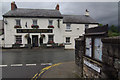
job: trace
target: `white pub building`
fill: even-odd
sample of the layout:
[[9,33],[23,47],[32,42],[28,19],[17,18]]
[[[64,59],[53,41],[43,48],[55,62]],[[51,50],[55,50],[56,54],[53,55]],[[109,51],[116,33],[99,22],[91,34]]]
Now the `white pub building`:
[[4,43],[3,47],[10,48],[15,46],[16,45],[20,45],[20,47],[24,47],[28,45],[26,44],[30,44],[33,47],[38,47],[42,45],[50,46],[50,45],[54,44],[58,46],[60,46],[64,45],[65,47],[65,49],[74,49],[75,45],[75,41],[74,40],[75,38],[79,38],[79,36],[82,36],[85,32],[85,28],[89,28],[98,26],[98,24],[95,20],[90,17],[88,12],[87,9],[85,15],[62,15],[59,10],[59,5],[57,5],[55,9],[33,9],[17,8],[17,7],[14,1],[13,3],[12,1],[11,6],[11,10],[6,13],[3,15],[4,27]]

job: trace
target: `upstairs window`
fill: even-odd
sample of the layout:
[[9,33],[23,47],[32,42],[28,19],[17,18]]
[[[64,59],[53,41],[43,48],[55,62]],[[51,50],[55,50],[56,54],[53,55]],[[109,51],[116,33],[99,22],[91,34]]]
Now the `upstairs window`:
[[16,26],[21,26],[21,24],[20,19],[16,19]]
[[66,24],[66,29],[69,30],[71,29],[71,25],[70,24]]
[[52,26],[53,24],[53,20],[49,20],[49,26]]
[[85,29],[88,29],[89,28],[89,24],[85,24]]
[[33,25],[37,25],[37,20],[33,20]]

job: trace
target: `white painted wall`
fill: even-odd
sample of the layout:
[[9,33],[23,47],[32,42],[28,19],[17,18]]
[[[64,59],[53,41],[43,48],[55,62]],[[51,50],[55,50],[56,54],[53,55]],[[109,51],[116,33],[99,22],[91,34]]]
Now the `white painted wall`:
[[89,28],[98,27],[98,24],[89,24]]
[[[23,40],[22,38],[22,44],[27,44],[27,40],[24,36],[28,33],[16,33],[16,28],[13,27],[17,24],[16,23],[15,19],[20,19],[21,20],[21,24],[22,28],[19,29],[33,29],[31,27],[31,26],[33,22],[33,19],[37,19],[37,24],[39,25],[39,29],[48,29],[49,21],[49,20],[53,20],[53,24],[54,28],[53,29],[53,33],[41,33],[41,34],[45,34],[45,39],[44,37],[43,43],[47,43],[48,41],[48,35],[50,34],[54,34],[54,39],[55,43],[63,43],[63,38],[62,40],[63,35],[62,32],[63,34],[62,27],[63,29],[62,23],[62,19],[60,23],[60,28],[58,28],[58,24],[57,20],[59,19],[45,18],[4,18],[4,20],[6,20],[8,24],[4,24],[5,38],[5,47],[12,47],[12,44],[16,43],[15,42],[15,35],[22,35]],[[40,39],[40,34],[40,33],[30,33],[30,36],[32,40],[32,35],[38,35]],[[27,23],[27,28],[25,27],[26,21]],[[38,42],[40,42],[39,40]]]
[[[17,24],[16,23],[15,19],[19,19],[21,20],[21,24],[22,28],[21,29],[32,29],[31,26],[33,22],[33,19],[37,19],[37,24],[39,25],[39,29],[48,29],[49,21],[49,20],[53,20],[53,24],[54,28],[53,29],[53,33],[41,33],[41,34],[45,34],[45,38],[43,39],[43,43],[47,43],[48,41],[48,36],[49,34],[53,34],[54,36],[54,42],[57,43],[66,43],[66,37],[71,37],[71,45],[65,45],[65,48],[68,49],[74,49],[75,47],[75,43],[74,39],[80,37],[78,36],[82,36],[84,33],[85,28],[85,24],[71,24],[71,30],[72,30],[71,32],[67,32],[65,31],[66,29],[66,24],[63,24],[63,19],[60,20],[60,28],[58,28],[58,24],[57,20],[59,19],[45,18],[4,18],[4,20],[6,20],[8,24],[4,24],[4,30],[5,40],[5,44],[4,42],[5,46],[3,47],[12,47],[12,44],[16,43],[15,42],[15,35],[22,35],[22,41],[23,47],[26,43],[27,45],[27,40],[24,36],[28,33],[16,33],[16,29],[13,27]],[[31,41],[32,39],[32,35],[38,35],[40,39],[41,36],[40,35],[40,33],[30,33]],[[95,24],[91,24],[90,23],[89,28],[98,26]],[[26,21],[27,23],[27,28],[25,27]],[[40,42],[39,40],[38,38],[38,42]]]
[[[65,49],[75,49],[75,38],[79,38],[79,36],[83,36],[81,35],[85,34],[85,24],[71,24],[71,29],[72,31],[71,32],[67,32],[65,31],[66,29],[66,24],[64,24],[64,30],[63,28],[64,32],[64,35],[63,33],[64,37],[64,43],[66,43],[66,37],[72,37],[70,39],[71,43],[70,41],[71,44],[69,45],[65,45]],[[96,27],[99,25],[97,24],[89,24],[89,28]]]
[[3,36],[4,35],[0,35],[0,47],[3,47],[4,45],[4,40],[2,40]]

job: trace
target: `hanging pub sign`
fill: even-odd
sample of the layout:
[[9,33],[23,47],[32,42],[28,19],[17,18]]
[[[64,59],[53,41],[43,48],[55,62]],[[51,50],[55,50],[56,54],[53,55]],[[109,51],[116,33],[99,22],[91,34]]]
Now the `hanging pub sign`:
[[17,33],[52,33],[54,31],[51,29],[16,29]]

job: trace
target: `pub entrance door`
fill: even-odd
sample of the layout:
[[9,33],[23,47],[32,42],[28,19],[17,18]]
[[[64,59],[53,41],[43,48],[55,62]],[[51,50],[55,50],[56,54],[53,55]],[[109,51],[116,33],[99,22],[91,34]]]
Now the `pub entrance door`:
[[32,35],[32,46],[34,47],[38,47],[38,35]]

